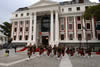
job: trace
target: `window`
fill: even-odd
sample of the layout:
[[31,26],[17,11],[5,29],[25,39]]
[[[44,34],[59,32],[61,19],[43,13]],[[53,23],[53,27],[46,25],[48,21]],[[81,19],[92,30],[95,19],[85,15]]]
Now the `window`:
[[62,12],[64,12],[64,9],[62,7]]
[[85,9],[86,11],[89,7],[90,6],[85,6]]
[[80,34],[78,34],[78,40],[82,40],[82,35]]
[[16,14],[16,17],[18,17],[18,14]]
[[16,36],[14,36],[14,40],[16,40]]
[[80,11],[80,7],[77,7],[77,11]]
[[23,28],[22,30],[22,26],[20,29],[20,32],[22,32]]
[[23,13],[20,15],[23,16]]
[[72,11],[72,8],[68,8],[68,11]]
[[79,3],[84,3],[84,0],[79,0]]
[[79,16],[77,16],[77,21],[80,21],[81,19],[81,17]]
[[26,27],[26,31],[28,31],[28,27]]
[[100,40],[100,34],[98,34],[98,40]]
[[91,40],[91,34],[87,34],[87,40]]
[[34,28],[32,25],[32,30],[33,32],[33,28]]
[[33,34],[31,37],[31,40],[33,40]]
[[25,38],[25,40],[28,40],[28,35],[26,35]]
[[14,28],[15,33],[17,30],[17,28]]
[[64,30],[64,24],[61,24],[61,30]]
[[73,17],[68,17],[68,21],[70,22],[73,21]]
[[72,30],[72,24],[69,24],[69,29]]
[[64,34],[61,34],[61,40],[64,40]]
[[17,22],[15,22],[15,25],[17,25]]
[[20,21],[21,26],[23,23],[23,21]]
[[61,30],[64,30],[64,18],[61,18],[60,21]]
[[20,40],[22,40],[22,36],[20,34],[19,39]]
[[29,13],[27,13],[27,16],[29,16]]
[[90,23],[87,23],[87,29],[90,29]]
[[73,35],[71,34],[69,34],[69,40],[73,40]]
[[26,21],[26,24],[29,24],[29,21]]
[[32,20],[32,24],[34,24],[34,20]]
[[78,24],[78,29],[81,29],[81,24]]

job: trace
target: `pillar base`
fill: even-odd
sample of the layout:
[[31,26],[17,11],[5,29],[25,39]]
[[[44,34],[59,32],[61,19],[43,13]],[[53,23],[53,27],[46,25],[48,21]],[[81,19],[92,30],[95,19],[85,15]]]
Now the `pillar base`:
[[55,43],[53,41],[52,40],[50,43],[49,41],[49,46],[50,44],[53,48]]
[[59,44],[58,40],[57,42],[56,40],[55,45],[58,46]]

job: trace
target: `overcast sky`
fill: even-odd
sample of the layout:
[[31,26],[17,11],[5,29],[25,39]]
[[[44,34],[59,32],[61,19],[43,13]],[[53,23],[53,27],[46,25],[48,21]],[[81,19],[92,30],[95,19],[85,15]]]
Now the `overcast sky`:
[[[34,3],[38,2],[40,0],[0,0],[0,24],[4,22],[5,21],[11,22],[9,21],[11,20],[9,20],[12,12],[13,12],[17,9],[21,7],[23,7],[31,5]],[[66,1],[71,1],[69,0],[52,0],[55,1],[59,1],[57,2]],[[95,2],[99,2],[99,0],[91,0],[89,1]]]

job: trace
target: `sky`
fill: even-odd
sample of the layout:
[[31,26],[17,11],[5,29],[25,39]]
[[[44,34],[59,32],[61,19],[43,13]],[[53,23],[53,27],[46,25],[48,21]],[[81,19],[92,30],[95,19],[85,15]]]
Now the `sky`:
[[[39,1],[40,0],[0,0],[0,24],[1,24],[6,21],[10,22],[10,17],[12,13],[13,12],[19,8],[32,5],[33,4]],[[55,1],[59,2],[66,1],[71,1],[69,0],[52,0]],[[99,0],[89,0],[92,2],[97,2],[98,4]]]

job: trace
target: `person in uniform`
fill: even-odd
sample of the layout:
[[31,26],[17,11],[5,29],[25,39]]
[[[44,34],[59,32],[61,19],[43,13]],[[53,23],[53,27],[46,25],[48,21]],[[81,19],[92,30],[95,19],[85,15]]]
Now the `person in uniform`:
[[74,52],[72,48],[70,50],[70,56],[74,56]]
[[36,45],[33,45],[33,54],[35,54],[36,50]]
[[57,48],[57,53],[59,59],[61,55],[61,47],[59,45]]
[[49,56],[52,51],[52,48],[50,44],[47,49],[47,55]]
[[32,48],[31,44],[27,47],[28,49],[27,54],[30,60],[32,53]]
[[69,56],[70,51],[69,46],[66,51],[66,52]]
[[65,53],[65,46],[62,46],[61,51],[63,52],[61,52],[64,57]]
[[84,49],[83,47],[82,50],[81,56],[85,56]]
[[56,55],[57,48],[56,45],[54,45],[53,50],[54,55]]
[[44,49],[43,45],[40,45],[40,48],[39,55],[43,54],[44,50]]

